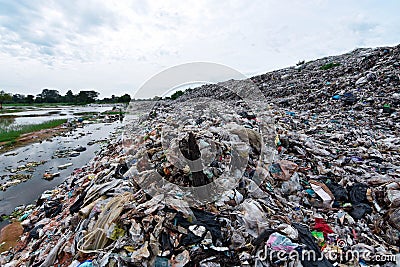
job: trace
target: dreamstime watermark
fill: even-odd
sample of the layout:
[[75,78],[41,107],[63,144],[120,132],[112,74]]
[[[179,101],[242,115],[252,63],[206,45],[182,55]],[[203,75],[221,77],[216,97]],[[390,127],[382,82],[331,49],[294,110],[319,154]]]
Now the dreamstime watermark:
[[[145,192],[153,196],[161,194],[171,195],[173,199],[181,199],[190,206],[194,204],[204,204],[218,200],[224,193],[237,187],[244,177],[250,161],[257,166],[272,160],[274,150],[272,145],[274,130],[271,117],[266,110],[267,101],[257,85],[241,73],[227,66],[211,63],[198,62],[179,65],[165,70],[159,73],[144,83],[132,99],[138,99],[147,92],[152,92],[160,97],[151,101],[131,101],[126,112],[125,127],[123,134],[123,146],[128,155],[133,158],[130,162],[130,175]],[[202,89],[203,94],[193,91],[193,97],[173,101],[164,99],[175,90],[181,88],[196,87],[200,84],[215,84]],[[201,173],[212,178],[206,183],[198,183],[191,181],[184,186],[182,181],[175,182],[168,178],[173,175],[171,168],[176,173],[190,174],[196,179],[195,174]],[[254,132],[244,125],[242,117],[237,114],[244,109],[250,114],[256,114],[256,118],[252,118],[251,123],[256,125]],[[185,144],[190,147],[190,139],[196,138],[201,156],[196,156],[193,151],[183,153],[182,148]],[[215,164],[216,159],[220,165],[218,176],[211,173],[209,167]],[[250,158],[251,151],[255,146],[255,141],[260,150],[257,158]],[[229,80],[226,82],[215,85],[216,80]],[[205,122],[206,126],[200,126],[204,118]],[[263,179],[258,179],[255,183],[260,184]]]
[[362,260],[366,262],[384,263],[389,262],[395,262],[399,260],[396,255],[392,254],[375,253],[364,249],[363,251],[350,249],[344,250],[343,249],[346,244],[344,240],[339,239],[334,249],[326,249],[322,252],[311,250],[295,248],[296,249],[273,249],[266,244],[263,249],[261,249],[257,252],[254,266],[258,266],[258,262],[264,262],[268,261],[274,263],[284,264],[284,266],[291,266],[290,264],[294,262],[304,261],[313,262],[317,262],[326,259],[332,262],[340,262],[344,263],[353,262],[358,262]]

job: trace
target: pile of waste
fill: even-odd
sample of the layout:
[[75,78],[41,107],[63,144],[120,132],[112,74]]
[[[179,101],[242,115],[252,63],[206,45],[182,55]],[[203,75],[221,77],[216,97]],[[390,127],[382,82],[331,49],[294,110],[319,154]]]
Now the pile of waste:
[[[17,246],[0,255],[0,266],[197,266],[206,267],[231,266],[399,266],[400,222],[400,143],[398,110],[400,102],[400,46],[371,49],[359,49],[344,55],[322,59],[251,78],[250,82],[262,91],[266,99],[243,99],[233,93],[234,81],[199,87],[175,101],[160,101],[153,103],[149,111],[131,118],[127,114],[125,136],[110,141],[87,166],[77,170],[60,186],[43,194],[38,200],[35,208],[21,215],[20,220],[25,232]],[[218,105],[210,105],[209,98],[223,102]],[[240,85],[240,92],[248,87]]]

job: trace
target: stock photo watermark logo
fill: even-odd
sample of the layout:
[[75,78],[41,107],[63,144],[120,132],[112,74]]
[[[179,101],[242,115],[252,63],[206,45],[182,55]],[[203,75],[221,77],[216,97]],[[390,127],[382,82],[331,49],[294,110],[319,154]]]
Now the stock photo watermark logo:
[[[204,204],[218,200],[224,193],[237,187],[244,175],[249,161],[256,161],[256,165],[273,157],[273,149],[267,149],[272,144],[274,128],[269,115],[265,110],[266,101],[263,94],[255,84],[239,72],[224,65],[200,62],[184,64],[167,69],[154,76],[142,85],[136,93],[133,100],[148,92],[158,95],[153,101],[131,101],[126,112],[123,140],[124,149],[131,158],[130,165],[130,175],[145,192],[153,196],[163,194],[170,195],[182,200],[190,206],[194,204]],[[186,94],[175,100],[164,100],[174,92],[182,88],[196,87],[203,83],[201,90],[192,91],[189,98]],[[172,165],[174,170],[184,175],[189,175],[191,180],[185,184],[176,182],[166,178],[169,174]],[[247,114],[254,114],[251,122],[257,125],[257,131],[246,128],[241,118],[237,113],[245,108]],[[206,167],[214,165],[217,154],[222,173],[211,173]],[[250,158],[250,151],[258,146],[258,159]],[[215,84],[216,80],[227,80],[232,77],[236,78],[223,83]],[[157,148],[150,152],[146,147],[150,143]]]
[[391,254],[386,254],[374,252],[367,250],[359,250],[348,248],[348,245],[346,241],[342,239],[336,239],[336,245],[329,249],[325,249],[322,251],[317,251],[305,249],[299,247],[286,249],[275,249],[266,244],[264,247],[257,252],[254,266],[259,266],[258,262],[269,262],[283,265],[284,266],[292,266],[291,264],[304,261],[309,262],[319,262],[326,259],[332,262],[348,263],[355,262],[359,262],[388,263],[386,262],[396,263],[399,267],[400,260],[397,255]]

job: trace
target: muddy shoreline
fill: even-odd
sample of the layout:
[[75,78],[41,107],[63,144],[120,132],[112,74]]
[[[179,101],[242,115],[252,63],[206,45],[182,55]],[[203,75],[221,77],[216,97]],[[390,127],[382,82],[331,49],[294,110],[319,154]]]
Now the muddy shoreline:
[[59,135],[66,132],[70,131],[74,128],[63,125],[56,127],[33,132],[24,134],[19,137],[11,144],[7,145],[10,142],[0,142],[0,154],[5,154],[8,152],[15,150],[17,148],[22,147],[35,142],[39,142],[43,141],[47,139],[50,139]]

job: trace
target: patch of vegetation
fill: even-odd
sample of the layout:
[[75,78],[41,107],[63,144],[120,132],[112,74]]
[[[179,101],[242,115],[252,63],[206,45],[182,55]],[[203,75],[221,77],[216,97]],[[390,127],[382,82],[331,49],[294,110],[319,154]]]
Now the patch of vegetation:
[[298,66],[305,64],[305,60],[302,60],[300,61],[295,65]]
[[12,113],[21,112],[21,110],[11,109],[1,109],[0,112],[0,114],[7,114]]
[[73,114],[73,115],[78,116],[93,116],[98,114],[98,112],[76,112],[74,113]]
[[173,94],[172,94],[170,98],[173,100],[175,100],[184,94],[184,92],[180,90],[177,91]]
[[31,124],[12,127],[10,128],[0,129],[0,142],[9,142],[13,143],[19,137],[24,134],[39,131],[45,129],[53,128],[61,125],[67,121],[67,119],[56,119],[58,120],[53,120],[44,122],[39,124]]
[[5,107],[43,107],[50,107],[67,106],[73,106],[80,105],[82,104],[74,103],[6,103],[2,105]]
[[118,112],[120,111],[106,111],[101,114],[113,115],[126,114],[126,112],[124,111]]
[[327,70],[335,67],[340,65],[340,63],[336,63],[332,62],[327,64],[326,64],[320,67],[321,70]]

